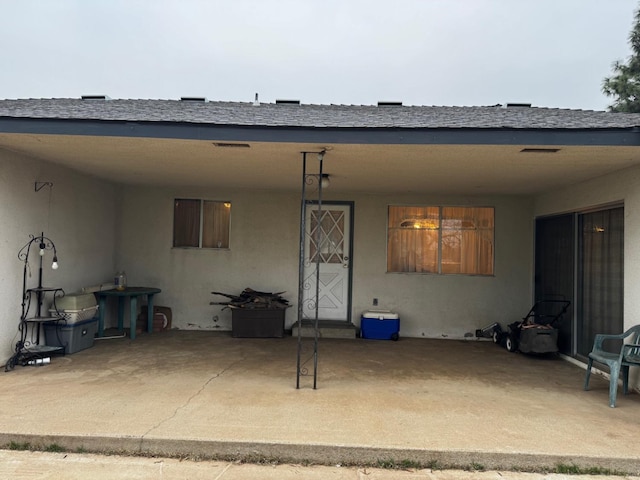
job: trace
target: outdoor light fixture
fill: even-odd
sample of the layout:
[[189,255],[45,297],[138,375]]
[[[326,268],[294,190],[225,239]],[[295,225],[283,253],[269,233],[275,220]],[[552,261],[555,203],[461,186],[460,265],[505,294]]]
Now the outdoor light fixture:
[[328,188],[330,185],[330,179],[329,174],[322,174],[320,183],[323,189]]
[[[327,151],[327,148],[323,148],[319,151],[311,152],[302,152],[303,156],[304,170],[303,175],[304,185],[310,185],[317,184],[321,189],[325,189],[329,187],[331,182],[330,179],[330,175],[326,173],[322,173],[322,165],[324,160],[324,156]],[[307,154],[311,154],[316,155],[317,159],[320,165],[319,173],[307,173],[306,166],[306,162]],[[304,188],[303,191],[304,194]]]
[[305,183],[308,185],[312,185],[316,183],[320,186],[323,190],[329,187],[331,183],[330,175],[325,173],[321,174],[309,174],[305,175]]
[[[38,235],[29,235],[29,240],[18,252],[18,259],[24,263],[23,272],[22,299],[19,332],[19,339],[15,346],[15,352],[5,365],[5,372],[12,370],[18,364],[25,365],[29,364],[38,365],[49,363],[51,354],[56,353],[65,354],[65,346],[58,335],[58,345],[40,343],[41,325],[56,324],[64,318],[56,306],[56,299],[64,295],[64,289],[43,286],[43,260],[47,250],[53,251],[53,258],[52,269],[58,269],[56,246],[53,241],[42,233]],[[31,275],[31,267],[28,261],[32,245],[38,252],[37,260],[38,266],[38,283],[36,288],[28,288],[28,282]],[[53,295],[53,301],[50,306],[44,302],[46,294]],[[49,309],[49,314],[44,313],[45,309]],[[62,325],[66,324],[65,320]]]
[[42,269],[42,256],[43,258],[47,250],[52,250],[54,254],[51,268],[55,270],[59,268],[56,247],[52,240],[42,234],[38,236],[30,235],[31,240],[25,245],[21,249],[18,254],[19,259],[25,262],[25,269],[28,264],[30,250],[32,245],[36,242],[39,249],[38,253],[40,257],[40,269]]

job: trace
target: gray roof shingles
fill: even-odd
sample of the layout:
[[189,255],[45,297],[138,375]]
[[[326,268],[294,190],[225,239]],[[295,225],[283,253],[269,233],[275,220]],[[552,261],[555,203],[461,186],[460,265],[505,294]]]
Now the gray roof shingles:
[[270,127],[331,128],[388,128],[425,129],[439,128],[452,129],[624,129],[640,126],[640,114],[613,113],[600,111],[558,109],[529,107],[505,107],[500,106],[476,107],[336,105],[322,105],[306,104],[296,105],[265,103],[257,105],[247,102],[235,102],[126,99],[121,100],[44,99],[20,99],[16,100],[0,100],[0,118],[83,120],[106,121],[189,123],[198,124]]

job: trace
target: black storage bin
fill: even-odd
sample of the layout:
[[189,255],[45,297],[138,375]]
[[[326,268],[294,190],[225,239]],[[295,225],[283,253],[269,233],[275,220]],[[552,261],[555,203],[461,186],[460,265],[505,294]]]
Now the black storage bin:
[[268,338],[276,337],[284,337],[284,331],[285,309],[260,309],[232,308],[232,337],[245,337]]

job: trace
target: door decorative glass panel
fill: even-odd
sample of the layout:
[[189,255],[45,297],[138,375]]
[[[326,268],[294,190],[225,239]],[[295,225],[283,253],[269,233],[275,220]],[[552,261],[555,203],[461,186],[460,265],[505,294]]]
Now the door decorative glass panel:
[[305,255],[303,293],[303,312],[304,318],[315,318],[317,307],[318,318],[325,320],[348,320],[349,290],[349,285],[350,209],[348,205],[323,205],[322,210],[318,212],[318,206],[311,204],[306,207]]

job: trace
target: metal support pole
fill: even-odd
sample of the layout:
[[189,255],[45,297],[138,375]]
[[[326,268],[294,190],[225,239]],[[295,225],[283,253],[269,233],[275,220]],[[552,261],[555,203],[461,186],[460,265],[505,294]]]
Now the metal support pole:
[[315,309],[314,332],[314,377],[313,388],[317,389],[317,375],[318,353],[318,331],[319,309],[320,281],[321,246],[322,238],[322,184],[323,162],[324,154],[319,154],[319,173],[317,178],[318,182],[318,198],[317,221],[318,223],[316,231],[316,246],[317,250],[316,257],[316,276]]
[[[316,246],[315,265],[315,297],[313,301],[315,310],[313,325],[314,330],[313,349],[313,389],[317,389],[318,354],[319,336],[318,328],[319,324],[320,267],[321,261],[322,225],[322,183],[324,151],[319,152],[302,152],[303,158],[302,186],[301,190],[300,235],[298,309],[298,339],[296,388],[300,389],[300,376],[307,373],[302,360],[302,331],[304,311],[304,295],[306,250],[306,209],[307,205],[306,192],[306,186],[316,180],[318,186],[317,213],[317,223],[314,240]],[[319,174],[307,174],[307,153],[314,153],[318,156],[319,166]]]
[[303,304],[304,298],[302,285],[304,281],[305,234],[306,226],[306,216],[305,212],[306,196],[306,151],[303,155],[302,184],[301,190],[300,225],[299,261],[299,277],[298,300],[298,332],[297,365],[297,370],[296,389],[300,389],[301,361],[302,340],[301,336],[303,312]]

